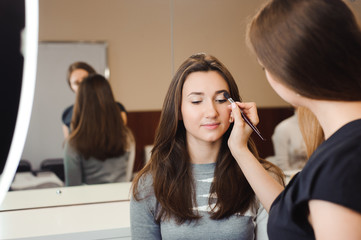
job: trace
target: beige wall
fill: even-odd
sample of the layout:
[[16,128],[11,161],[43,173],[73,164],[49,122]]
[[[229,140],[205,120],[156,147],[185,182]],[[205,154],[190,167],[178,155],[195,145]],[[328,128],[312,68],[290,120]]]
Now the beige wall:
[[108,51],[110,72],[110,80],[116,99],[123,103],[129,111],[156,110],[161,109],[164,97],[173,73],[187,57],[197,52],[206,52],[215,55],[227,66],[237,81],[241,94],[246,101],[254,101],[261,107],[289,106],[273,92],[266,80],[263,72],[256,62],[255,56],[250,53],[245,44],[245,31],[248,20],[254,13],[257,7],[262,4],[263,0],[135,0],[40,0],[40,16],[39,37],[40,41],[106,41],[109,45]]
[[196,52],[207,52],[213,54],[223,62],[229,69],[236,80],[242,97],[246,101],[255,101],[258,105],[263,107],[288,105],[273,91],[266,80],[264,73],[258,64],[255,57],[247,47],[245,42],[246,26],[258,7],[265,1],[263,0],[180,0],[175,2],[174,7],[174,46],[175,66],[179,66],[185,58]]
[[110,74],[110,80],[116,99],[122,102],[128,110],[141,110],[160,109],[167,82],[171,77],[170,32],[170,6],[168,1],[160,0],[85,0],[39,0],[39,41],[108,41],[108,47]]

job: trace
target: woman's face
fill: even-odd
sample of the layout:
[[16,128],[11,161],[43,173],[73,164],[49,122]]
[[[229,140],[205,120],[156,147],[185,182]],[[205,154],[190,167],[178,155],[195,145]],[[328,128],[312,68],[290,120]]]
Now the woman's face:
[[77,93],[79,86],[83,79],[89,75],[87,71],[83,69],[77,69],[73,71],[70,76],[70,85],[72,90],[76,93]]
[[222,136],[226,132],[230,125],[229,119],[231,110],[227,107],[229,104],[223,95],[224,90],[229,92],[228,85],[221,75],[215,71],[210,71],[206,72],[195,72],[190,74],[186,79],[183,87],[181,109],[182,118],[186,131],[187,140],[189,144],[202,142],[213,143],[221,140]]

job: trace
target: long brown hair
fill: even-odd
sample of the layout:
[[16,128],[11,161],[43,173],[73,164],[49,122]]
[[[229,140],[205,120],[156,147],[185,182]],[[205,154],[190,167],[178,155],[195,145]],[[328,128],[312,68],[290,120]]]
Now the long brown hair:
[[276,79],[303,96],[314,99],[329,100],[354,101],[361,100],[361,31],[356,19],[352,12],[342,0],[272,0],[261,9],[249,25],[248,34],[248,42],[262,64]]
[[77,151],[87,159],[91,156],[101,160],[122,155],[128,147],[128,136],[129,130],[124,124],[120,114],[120,110],[115,101],[113,95],[111,88],[108,82],[102,75],[96,74],[91,74],[80,83],[76,99],[71,125],[72,131],[69,137],[69,143]]
[[[194,212],[192,208],[196,203],[195,189],[191,167],[190,158],[186,146],[186,137],[185,128],[180,116],[183,84],[190,73],[202,71],[215,71],[219,73],[227,83],[229,87],[231,97],[236,101],[241,101],[237,86],[232,76],[225,66],[216,58],[210,55],[202,54],[197,54],[188,58],[180,67],[173,78],[165,98],[159,125],[157,131],[150,161],[148,163],[135,178],[133,182],[133,195],[137,202],[141,200],[138,195],[141,191],[140,180],[149,174],[152,176],[154,193],[157,200],[161,206],[160,210],[155,217],[157,221],[165,220],[172,217],[180,224],[186,221],[196,220],[200,218],[199,214]],[[217,200],[211,214],[211,219],[219,219],[226,218],[236,213],[244,213],[255,201],[255,195],[237,163],[231,154],[227,143],[233,124],[229,128],[222,138],[222,143],[217,158],[214,176],[214,180],[211,186],[210,192],[217,194]],[[275,173],[281,179],[282,174],[279,169],[267,161],[260,159],[254,143],[251,138],[248,143],[248,147],[259,161],[263,163],[264,167]]]

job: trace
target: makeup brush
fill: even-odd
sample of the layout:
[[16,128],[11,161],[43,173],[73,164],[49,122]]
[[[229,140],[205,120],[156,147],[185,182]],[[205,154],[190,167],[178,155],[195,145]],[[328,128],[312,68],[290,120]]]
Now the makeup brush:
[[[263,141],[267,140],[264,138],[263,137],[260,132],[252,123],[247,117],[241,109],[240,108],[241,115],[244,120]],[[235,103],[233,99],[230,96],[228,92],[224,91],[223,94],[226,99],[231,103]]]

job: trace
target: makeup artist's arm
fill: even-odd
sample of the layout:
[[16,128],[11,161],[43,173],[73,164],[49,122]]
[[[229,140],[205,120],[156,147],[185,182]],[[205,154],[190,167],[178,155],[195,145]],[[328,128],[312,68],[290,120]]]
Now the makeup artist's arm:
[[283,186],[272,177],[250,151],[247,146],[248,140],[252,132],[252,130],[244,121],[241,116],[239,108],[241,108],[254,125],[257,125],[259,121],[255,103],[241,103],[237,102],[232,104],[232,112],[234,119],[234,126],[228,141],[228,144],[233,156],[242,170],[249,183],[264,207],[269,212],[271,205],[275,199],[283,190]]

